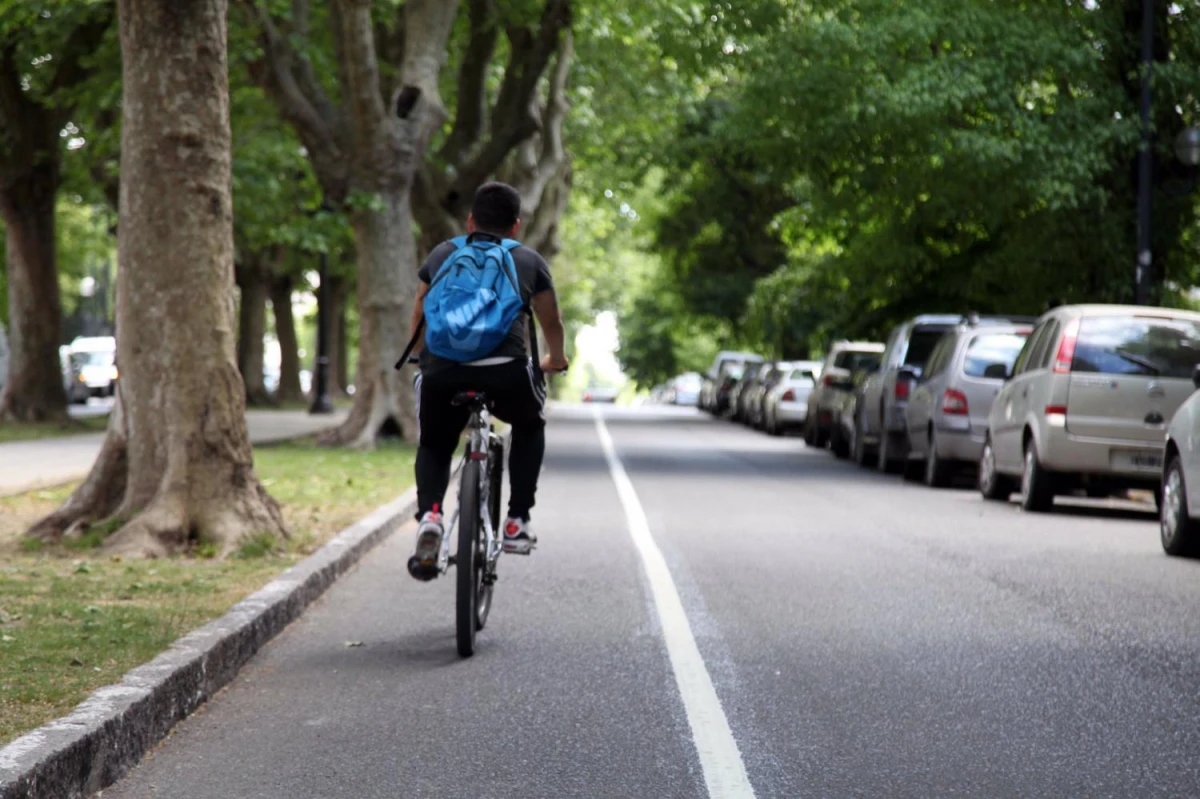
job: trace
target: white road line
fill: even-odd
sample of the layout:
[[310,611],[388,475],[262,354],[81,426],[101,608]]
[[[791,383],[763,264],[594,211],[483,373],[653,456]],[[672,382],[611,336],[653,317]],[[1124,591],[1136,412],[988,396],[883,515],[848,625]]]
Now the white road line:
[[650,531],[648,522],[635,490],[615,451],[612,439],[600,411],[595,408],[594,413],[598,435],[627,518],[628,530],[640,554],[651,588],[668,652],[701,765],[709,796],[715,799],[753,799],[754,795],[741,755],[692,632],[687,616],[665,560]]

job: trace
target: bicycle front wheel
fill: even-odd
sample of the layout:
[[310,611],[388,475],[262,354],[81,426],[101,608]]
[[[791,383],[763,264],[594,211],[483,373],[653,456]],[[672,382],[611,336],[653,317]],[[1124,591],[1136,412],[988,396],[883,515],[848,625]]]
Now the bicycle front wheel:
[[480,502],[480,465],[479,461],[467,460],[461,475],[461,483],[456,566],[457,573],[456,610],[456,636],[458,653],[463,657],[470,657],[474,651],[476,633],[480,626],[480,612],[490,608],[490,587],[481,584],[486,560]]

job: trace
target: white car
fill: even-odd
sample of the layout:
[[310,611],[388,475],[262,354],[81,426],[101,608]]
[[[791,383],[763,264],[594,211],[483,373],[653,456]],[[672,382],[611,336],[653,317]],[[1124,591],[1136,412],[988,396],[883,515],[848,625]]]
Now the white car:
[[690,372],[677,377],[672,381],[668,395],[673,404],[681,406],[696,406],[699,401],[702,385],[702,378],[698,373]]
[[115,382],[118,378],[118,370],[115,363],[116,353],[115,337],[101,337],[79,337],[71,342],[70,351],[73,358],[79,365],[80,374],[89,391],[90,395],[99,397],[112,396],[115,392]]
[[801,361],[790,364],[790,370],[768,390],[763,404],[764,418],[764,428],[768,434],[778,436],[790,429],[804,427],[808,420],[809,398],[820,377],[823,363],[815,361]]
[[1160,530],[1163,549],[1170,555],[1183,556],[1200,556],[1200,364],[1191,375],[1196,390],[1179,408],[1168,427],[1160,508]]

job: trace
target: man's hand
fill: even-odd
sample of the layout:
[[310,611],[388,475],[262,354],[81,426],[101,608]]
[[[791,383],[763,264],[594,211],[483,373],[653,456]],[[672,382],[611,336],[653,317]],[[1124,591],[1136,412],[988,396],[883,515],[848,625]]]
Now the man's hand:
[[565,372],[569,366],[569,362],[565,356],[558,360],[553,359],[551,355],[547,354],[542,358],[541,365],[541,370],[545,373],[551,374]]

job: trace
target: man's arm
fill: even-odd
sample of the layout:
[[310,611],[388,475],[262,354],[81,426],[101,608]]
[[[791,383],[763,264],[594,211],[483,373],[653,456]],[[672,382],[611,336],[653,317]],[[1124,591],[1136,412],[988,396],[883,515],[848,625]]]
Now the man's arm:
[[423,307],[425,298],[431,286],[423,281],[418,281],[418,289],[414,300],[412,313],[410,321],[410,338],[418,338],[411,353],[416,356],[423,350],[424,342],[424,336],[417,337],[418,329],[424,318],[424,314]]
[[566,370],[568,363],[565,353],[565,329],[557,301],[556,292],[552,288],[535,294],[531,299],[531,304],[546,340],[548,351],[543,360],[542,367],[543,371],[552,372]]

